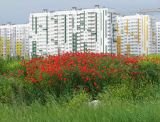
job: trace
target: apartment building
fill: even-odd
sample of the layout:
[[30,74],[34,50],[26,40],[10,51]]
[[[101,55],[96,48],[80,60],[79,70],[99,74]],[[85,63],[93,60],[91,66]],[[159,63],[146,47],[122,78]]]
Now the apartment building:
[[91,9],[78,9],[74,7],[70,10],[66,11],[52,11],[48,12],[47,9],[40,13],[32,13],[30,14],[29,23],[30,26],[29,31],[29,52],[30,56],[40,55],[55,55],[67,52],[83,52],[87,51],[99,53],[111,53],[112,51],[113,41],[113,29],[112,29],[116,22],[116,18],[117,14],[114,10],[106,8],[100,8],[99,6],[95,6],[95,8]]
[[136,14],[138,15],[134,15],[119,17],[121,16],[117,17],[117,23],[116,28],[117,34],[120,39],[120,41],[117,46],[117,48],[120,44],[121,48],[121,54],[126,55],[130,54],[133,55],[144,55],[153,54],[157,52],[156,32],[156,30],[155,20],[152,16],[146,15],[142,15]]
[[156,33],[157,45],[157,53],[160,54],[160,22],[156,22]]
[[18,56],[23,57],[29,55],[28,50],[29,52],[29,41],[28,37],[29,33],[28,33],[29,28],[28,24],[21,24],[15,25],[11,24],[8,24],[4,25],[0,25],[0,56],[5,57],[9,56],[10,57]]

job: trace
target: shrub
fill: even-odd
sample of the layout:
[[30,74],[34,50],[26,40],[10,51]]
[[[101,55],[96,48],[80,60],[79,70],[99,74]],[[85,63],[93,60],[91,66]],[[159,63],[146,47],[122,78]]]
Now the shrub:
[[66,103],[67,107],[68,107],[72,109],[77,109],[81,107],[82,105],[87,104],[88,104],[89,100],[89,97],[87,93],[86,95],[86,93],[82,91],[83,92],[79,92],[74,95],[73,94],[72,100],[71,98],[67,104]]
[[67,53],[60,56],[50,56],[46,58],[36,58],[26,62],[26,61],[22,62],[22,70],[19,71],[21,77],[25,77],[25,79],[30,81],[34,84],[44,84],[41,86],[48,88],[51,92],[54,91],[57,97],[67,92],[69,93],[82,88],[83,89],[87,92],[91,94],[93,98],[108,84],[115,84],[120,83],[124,80],[129,79],[133,79],[131,75],[136,75],[133,73],[136,73],[138,65],[137,66],[138,60],[138,58],[128,58],[121,56],[117,56],[109,54],[105,54],[85,53]]
[[[72,96],[74,92],[83,91],[91,95],[92,99],[96,99],[98,94],[102,92],[107,89],[107,94],[118,98],[125,99],[129,99],[140,100],[149,97],[149,98],[156,97],[157,88],[160,84],[160,66],[155,60],[147,58],[139,57],[131,57],[117,56],[109,54],[82,53],[67,53],[62,55],[37,58],[30,60],[31,61],[23,60],[19,65],[19,60],[7,59],[9,60],[1,60],[3,65],[5,65],[3,69],[2,74],[9,72],[17,73],[19,74],[14,75],[16,82],[13,81],[15,80],[5,79],[10,81],[3,84],[2,83],[3,90],[6,87],[10,90],[5,93],[11,92],[11,96],[8,96],[8,98],[14,97],[15,101],[22,102],[29,104],[35,101],[39,101],[44,105],[47,101],[47,95],[52,96],[57,100],[63,98],[67,96]],[[11,101],[10,99],[7,101]]]
[[0,74],[4,74],[2,73],[6,72],[6,70],[5,65],[6,67],[4,59],[0,58]]
[[0,102],[3,103],[12,103],[13,101],[13,94],[12,85],[11,87],[12,80],[11,79],[7,79],[3,77],[0,76]]

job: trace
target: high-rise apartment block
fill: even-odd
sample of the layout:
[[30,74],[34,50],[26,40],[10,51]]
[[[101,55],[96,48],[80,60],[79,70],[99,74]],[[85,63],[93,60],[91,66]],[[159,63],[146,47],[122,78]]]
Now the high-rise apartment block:
[[121,54],[126,55],[130,54],[133,55],[144,55],[153,54],[157,52],[156,34],[156,30],[155,19],[152,17],[148,15],[142,15],[136,14],[138,15],[125,16],[121,17],[117,17],[117,22],[116,29],[118,38],[120,38],[120,42],[117,42],[117,45],[121,46]]
[[12,24],[0,25],[0,56],[6,57],[9,56],[17,56],[22,57],[27,56],[31,57],[51,55],[55,55],[64,53],[69,52],[83,52],[106,53],[110,53],[126,55],[146,55],[160,53],[160,22],[156,23],[156,19],[149,15],[144,15],[140,14],[125,16],[120,16],[114,9],[104,8],[96,4],[95,8],[89,9],[78,9],[74,6],[71,10],[63,11],[52,11],[44,10],[43,12],[35,13],[31,13],[29,17],[29,24],[24,24],[14,25]]
[[157,22],[156,25],[156,31],[157,33],[156,32],[157,45],[157,53],[160,54],[160,22]]
[[28,31],[29,27],[28,24],[21,24],[17,25],[8,24],[4,25],[0,25],[0,56],[5,57],[9,56],[13,57],[16,56],[23,57],[27,55],[28,55],[29,49]]
[[106,8],[99,8],[99,6],[95,6],[97,7],[93,9],[81,9],[73,8],[72,10],[66,11],[55,11],[49,12],[45,10],[44,12],[40,13],[32,13],[30,14],[29,23],[30,27],[29,32],[29,52],[30,56],[39,55],[55,55],[67,52],[83,52],[87,51],[99,53],[111,53],[112,49],[113,31],[112,27],[114,26],[116,22],[116,18],[117,14],[114,10]]

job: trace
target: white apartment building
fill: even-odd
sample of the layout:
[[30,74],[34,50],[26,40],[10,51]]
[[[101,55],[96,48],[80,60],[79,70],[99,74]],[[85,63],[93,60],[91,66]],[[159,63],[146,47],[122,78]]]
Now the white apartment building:
[[134,15],[119,17],[117,17],[117,21],[116,30],[118,35],[121,39],[120,46],[121,44],[121,54],[125,55],[129,54],[134,55],[144,55],[153,54],[157,52],[156,32],[155,19],[152,17],[148,15],[142,15],[136,14],[138,15]]
[[157,45],[157,53],[160,54],[160,22],[157,22],[156,25],[156,33]]
[[113,38],[113,31],[112,27],[114,24],[115,26],[117,13],[114,10],[106,8],[101,8],[98,6],[94,7],[96,8],[90,9],[82,9],[72,8],[72,10],[64,11],[55,11],[49,12],[45,10],[44,12],[38,13],[31,13],[30,16],[29,23],[30,27],[29,32],[30,33],[29,38],[29,52],[30,56],[39,55],[55,55],[67,52],[82,52],[87,51],[99,53],[110,53],[112,52]]
[[23,55],[23,57],[29,55],[29,41],[28,37],[29,33],[28,33],[29,28],[28,24],[21,24],[15,25],[11,24],[7,24],[5,25],[0,25],[0,56],[4,57],[9,56],[13,57],[14,56],[18,56],[22,57]]

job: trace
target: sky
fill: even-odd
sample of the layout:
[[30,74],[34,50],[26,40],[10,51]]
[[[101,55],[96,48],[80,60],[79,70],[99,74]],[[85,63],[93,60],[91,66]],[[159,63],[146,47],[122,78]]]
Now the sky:
[[135,12],[137,10],[141,9],[145,9],[160,8],[160,0],[0,0],[0,24],[5,24],[9,22],[17,24],[20,23],[27,23],[28,21],[29,13],[34,12],[38,12],[42,10],[42,9],[55,10],[68,10],[72,8],[72,7],[85,8],[92,8],[97,4],[104,7],[114,8],[122,13],[127,14],[131,12]]

